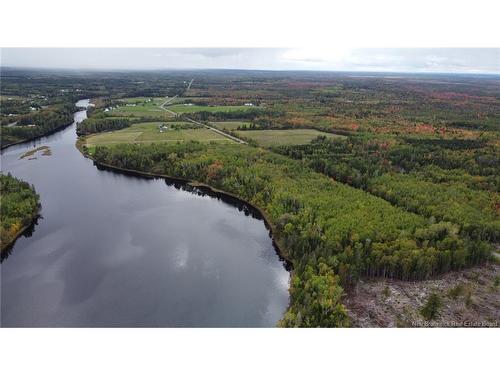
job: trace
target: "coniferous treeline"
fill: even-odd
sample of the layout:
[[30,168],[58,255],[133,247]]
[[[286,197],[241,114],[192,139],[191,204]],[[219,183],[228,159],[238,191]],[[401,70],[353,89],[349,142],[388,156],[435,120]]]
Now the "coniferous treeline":
[[95,117],[91,118],[88,118],[81,122],[77,124],[77,135],[85,135],[89,134],[102,132],[122,129],[130,126],[133,122],[132,120],[127,118],[122,118]]
[[[462,232],[474,239],[496,241],[500,238],[500,222],[499,217],[500,197],[498,193],[498,167],[495,163],[499,151],[478,140],[408,140],[403,144],[393,144],[389,142],[360,137],[343,140],[332,140],[321,138],[307,145],[276,147],[278,152],[303,161],[315,170],[328,176],[381,197],[399,207],[425,216],[459,224]],[[444,161],[462,159],[461,169],[456,169],[459,164]],[[475,176],[469,172],[482,172],[483,176]]]
[[253,108],[251,109],[238,110],[230,111],[221,111],[217,112],[205,111],[201,111],[193,113],[185,114],[189,117],[199,121],[221,121],[238,119],[247,120],[251,120],[262,114],[265,110]]
[[124,168],[197,180],[237,195],[262,208],[275,228],[274,237],[283,245],[294,266],[294,273],[291,283],[291,305],[281,324],[288,326],[342,326],[348,324],[346,312],[341,303],[342,289],[355,284],[362,275],[400,278],[406,280],[420,280],[444,272],[480,263],[490,258],[491,245],[486,242],[463,234],[459,225],[444,221],[440,222],[410,213],[368,193],[337,182],[312,170],[301,162],[260,149],[237,145],[206,145],[190,142],[181,144],[121,145],[96,148],[93,156],[96,161]]

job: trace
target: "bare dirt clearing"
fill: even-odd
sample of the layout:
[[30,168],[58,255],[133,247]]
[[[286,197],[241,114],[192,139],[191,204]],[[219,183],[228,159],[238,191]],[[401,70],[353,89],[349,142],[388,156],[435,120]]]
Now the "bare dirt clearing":
[[[355,290],[350,292],[345,302],[354,325],[358,327],[422,327],[426,326],[445,327],[489,326],[497,327],[500,320],[500,264],[490,264],[485,266],[449,273],[437,279],[415,282],[407,282],[396,280],[384,280],[378,279],[360,281]],[[428,299],[431,293],[436,293],[442,301],[438,319],[431,321],[426,321],[419,312]]]

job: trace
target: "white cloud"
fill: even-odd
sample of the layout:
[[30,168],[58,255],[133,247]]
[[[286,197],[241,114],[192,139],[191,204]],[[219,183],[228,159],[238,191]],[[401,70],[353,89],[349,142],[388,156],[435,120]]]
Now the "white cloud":
[[421,49],[414,48],[404,49],[352,49],[345,47],[315,47],[309,48],[193,48],[186,49],[178,48],[167,49],[151,48],[73,48],[21,48],[17,49],[7,48],[2,49],[2,66],[48,68],[93,69],[255,69],[288,70],[298,69],[309,70],[423,72],[500,73],[500,49],[447,48]]

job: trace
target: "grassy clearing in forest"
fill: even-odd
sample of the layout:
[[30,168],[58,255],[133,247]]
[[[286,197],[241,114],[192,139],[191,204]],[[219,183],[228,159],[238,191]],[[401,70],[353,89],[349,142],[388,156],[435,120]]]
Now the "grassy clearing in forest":
[[172,117],[172,114],[171,114],[157,106],[119,106],[112,109],[109,113],[115,116],[140,117]]
[[120,104],[112,109],[108,114],[115,116],[142,117],[172,117],[172,114],[159,107],[169,98],[159,97],[132,97],[118,100]]
[[[116,131],[97,134],[89,137],[86,142],[88,146],[99,145],[123,143],[143,143],[166,142],[189,141],[210,142],[214,141],[219,142],[232,142],[227,138],[208,129],[194,126],[190,123],[182,122],[149,122],[143,123],[135,124],[127,128]],[[167,126],[160,131],[160,125]]]
[[322,132],[312,129],[292,129],[288,130],[261,130],[235,131],[240,136],[249,139],[255,140],[259,145],[267,147],[273,146],[306,144],[309,143],[318,136],[324,136],[328,138],[342,138],[345,136]]
[[131,98],[126,98],[120,99],[120,102],[123,102],[127,104],[145,105],[148,106],[155,105],[159,105],[161,104],[169,98],[163,97],[129,97]]

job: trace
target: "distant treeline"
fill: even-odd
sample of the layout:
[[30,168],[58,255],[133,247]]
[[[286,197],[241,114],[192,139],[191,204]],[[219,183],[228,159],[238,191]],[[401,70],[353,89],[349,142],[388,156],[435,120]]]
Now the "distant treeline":
[[43,109],[32,114],[26,115],[19,120],[15,126],[1,126],[2,136],[2,146],[12,143],[32,139],[44,135],[64,126],[71,124],[73,121],[73,114],[76,109],[73,103],[68,103],[64,104],[58,104],[46,109]]

